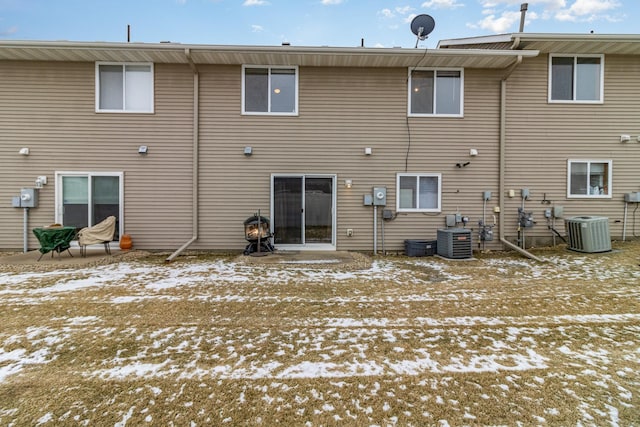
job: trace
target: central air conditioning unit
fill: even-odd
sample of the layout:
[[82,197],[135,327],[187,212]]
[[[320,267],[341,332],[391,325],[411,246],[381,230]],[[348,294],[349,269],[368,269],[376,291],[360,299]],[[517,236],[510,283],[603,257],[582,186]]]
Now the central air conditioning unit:
[[472,258],[472,239],[471,230],[463,228],[450,228],[448,229],[441,229],[437,230],[437,254],[443,257],[454,259],[463,259]]
[[611,241],[609,231],[608,217],[584,216],[565,218],[565,227],[568,237],[568,249],[580,252],[593,253],[611,251]]

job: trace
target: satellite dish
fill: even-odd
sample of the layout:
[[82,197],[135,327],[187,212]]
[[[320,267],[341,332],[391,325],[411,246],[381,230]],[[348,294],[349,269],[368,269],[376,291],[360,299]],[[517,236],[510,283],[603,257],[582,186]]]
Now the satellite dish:
[[430,15],[424,14],[420,14],[415,17],[412,21],[410,26],[413,33],[417,36],[416,46],[417,48],[418,41],[426,39],[428,35],[432,32],[435,27],[435,21]]

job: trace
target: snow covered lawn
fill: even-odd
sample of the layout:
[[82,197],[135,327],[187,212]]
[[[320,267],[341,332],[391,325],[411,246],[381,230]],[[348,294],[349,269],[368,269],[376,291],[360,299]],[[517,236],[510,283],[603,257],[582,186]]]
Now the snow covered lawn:
[[184,257],[166,266],[161,256],[83,269],[15,272],[5,265],[0,272],[0,425],[8,425],[309,425],[602,425],[619,426],[640,425],[640,243],[621,244],[608,254],[579,254],[557,249],[535,253],[549,262],[542,265],[515,255],[491,254],[461,263],[437,258],[378,257],[361,269],[340,265],[300,264],[262,265],[234,257],[208,255]]

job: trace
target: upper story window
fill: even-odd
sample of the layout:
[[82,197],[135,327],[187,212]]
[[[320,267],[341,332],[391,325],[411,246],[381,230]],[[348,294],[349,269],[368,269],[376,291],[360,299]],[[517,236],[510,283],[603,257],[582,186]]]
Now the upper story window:
[[397,211],[402,212],[441,212],[441,174],[417,174],[403,173],[397,175]]
[[550,55],[549,76],[549,102],[566,102],[599,103],[603,102],[603,79],[604,59],[604,55]]
[[129,112],[150,113],[154,112],[154,81],[153,64],[121,63],[96,63],[96,111],[103,112]]
[[243,66],[242,107],[243,114],[269,114],[292,115],[297,114],[298,106],[298,67]]
[[408,112],[410,116],[442,116],[461,117],[463,114],[463,69],[411,69],[409,72],[409,110]]
[[572,198],[611,198],[612,160],[568,160],[568,192],[567,197]]

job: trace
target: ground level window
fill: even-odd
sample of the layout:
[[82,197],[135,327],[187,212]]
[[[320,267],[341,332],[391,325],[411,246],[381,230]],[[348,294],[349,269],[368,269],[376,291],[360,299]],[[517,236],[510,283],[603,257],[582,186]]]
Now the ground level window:
[[568,197],[578,197],[611,198],[611,184],[612,160],[568,160]]
[[95,225],[110,216],[117,217],[116,236],[114,240],[118,240],[122,228],[123,198],[123,174],[119,172],[110,173],[98,172],[56,172],[56,222],[79,229]]
[[397,211],[403,211],[408,212],[412,211],[421,212],[440,212],[441,208],[441,174],[397,174]]

